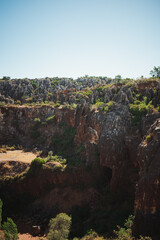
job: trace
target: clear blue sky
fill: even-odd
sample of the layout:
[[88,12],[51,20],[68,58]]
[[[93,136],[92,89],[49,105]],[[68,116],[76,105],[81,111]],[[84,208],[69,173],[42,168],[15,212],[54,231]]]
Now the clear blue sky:
[[75,78],[79,76],[89,75],[94,76],[104,76],[113,77],[119,73],[123,77],[138,77],[142,75],[147,76],[152,68],[160,65],[160,0],[0,0],[0,77],[5,76],[9,76],[13,78],[22,78],[27,77],[31,78],[40,77],[66,76]]

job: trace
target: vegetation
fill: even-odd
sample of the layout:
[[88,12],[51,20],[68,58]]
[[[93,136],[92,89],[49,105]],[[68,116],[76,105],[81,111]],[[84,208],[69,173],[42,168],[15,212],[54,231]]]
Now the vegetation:
[[101,92],[105,90],[110,88],[111,87],[115,85],[112,83],[111,84],[101,85],[103,86],[99,86],[95,89],[99,92]]
[[3,223],[2,228],[4,230],[5,236],[5,240],[17,240],[18,238],[18,230],[16,225],[11,218],[7,218],[7,221]]
[[131,112],[133,116],[132,117],[133,124],[137,125],[138,126],[139,126],[142,119],[147,113],[151,113],[153,111],[154,107],[151,103],[152,103],[152,101],[148,102],[147,98],[143,98],[145,99],[143,101],[135,100],[133,104],[130,105],[130,112]]
[[41,122],[40,118],[35,118],[34,121],[36,124],[40,124]]
[[[117,226],[118,229],[113,231],[114,236],[110,238],[111,237],[104,238],[103,236],[99,236],[93,229],[88,230],[84,237],[80,238],[74,237],[73,240],[153,240],[149,237],[144,237],[140,236],[140,238],[136,238],[132,236],[132,228],[134,216],[130,215],[126,221],[125,222],[123,227]],[[56,216],[56,217],[51,219],[49,225],[49,232],[47,236],[47,239],[50,240],[67,240],[70,232],[71,222],[71,217],[64,213],[61,213]]]
[[58,77],[53,79],[52,78],[51,85],[54,90],[55,86],[57,86],[59,84],[60,80]]
[[[16,225],[11,218],[7,218],[7,221],[2,224],[2,230],[4,231],[5,239],[6,240],[17,240],[18,238],[18,230]],[[1,230],[2,214],[2,206],[3,204],[1,198],[0,201],[0,228]],[[0,232],[0,239],[4,239],[3,234],[3,232]]]
[[107,113],[108,113],[111,108],[111,107],[115,105],[115,102],[113,101],[109,101],[108,103],[104,103],[104,102],[98,100],[92,107],[92,109],[101,110],[106,114]]
[[46,162],[58,162],[62,164],[66,164],[66,159],[64,159],[60,156],[57,155],[53,156],[53,152],[51,150],[48,154],[48,157],[46,158]]
[[35,158],[36,159],[32,160],[31,164],[30,169],[34,169],[41,168],[43,164],[47,163],[46,162],[45,159],[41,158],[37,158],[39,157]]
[[146,141],[149,143],[152,139],[152,137],[149,133],[146,137]]
[[81,96],[84,96],[88,97],[92,94],[92,90],[87,90],[85,91],[80,91],[76,93],[83,95]]
[[76,133],[76,129],[72,127],[66,127],[63,132],[62,134],[58,134],[53,137],[52,140],[52,147],[54,150],[54,154],[58,155],[63,157],[63,159],[67,159],[67,165],[76,166],[78,166],[83,165],[85,161],[81,154],[84,150],[84,144],[80,144],[79,146],[76,146],[74,139]]
[[[118,226],[118,230],[114,230],[115,238],[112,240],[135,240],[135,239],[132,235],[132,229],[131,229],[133,224],[133,220],[134,218],[131,214],[128,219],[125,221],[124,226],[125,227],[122,227]],[[139,240],[153,240],[149,237],[144,237],[140,236]]]
[[72,109],[76,109],[78,105],[74,103],[72,104],[67,104],[63,106],[63,108]]
[[115,75],[115,81],[118,83],[120,83],[122,79],[121,75],[117,75],[116,77]]
[[49,117],[46,119],[46,122],[49,124],[57,122],[56,121],[55,115],[53,115]]
[[152,75],[152,77],[156,78],[160,78],[160,66],[156,67],[155,65],[153,69],[153,70],[150,71],[150,75]]
[[47,239],[50,240],[66,240],[68,237],[71,225],[71,217],[64,213],[61,213],[56,216],[56,217],[51,219],[49,223],[49,232],[47,236]]
[[32,80],[32,85],[34,89],[38,88],[38,85],[36,81],[34,80]]

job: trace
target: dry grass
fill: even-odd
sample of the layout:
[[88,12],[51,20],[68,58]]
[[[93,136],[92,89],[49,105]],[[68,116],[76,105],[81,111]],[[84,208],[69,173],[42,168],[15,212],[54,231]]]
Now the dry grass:
[[26,163],[31,163],[31,162],[35,157],[36,159],[37,154],[35,154],[31,152],[24,152],[21,150],[16,150],[12,151],[8,151],[4,153],[0,153],[0,161],[18,161]]

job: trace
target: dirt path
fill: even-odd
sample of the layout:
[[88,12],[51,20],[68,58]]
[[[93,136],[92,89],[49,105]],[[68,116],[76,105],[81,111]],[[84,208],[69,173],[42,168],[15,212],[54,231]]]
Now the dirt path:
[[0,161],[10,161],[10,160],[14,161],[18,161],[26,163],[31,163],[31,161],[35,158],[36,158],[37,155],[31,152],[24,152],[21,150],[16,150],[12,151],[8,151],[5,153],[0,153]]

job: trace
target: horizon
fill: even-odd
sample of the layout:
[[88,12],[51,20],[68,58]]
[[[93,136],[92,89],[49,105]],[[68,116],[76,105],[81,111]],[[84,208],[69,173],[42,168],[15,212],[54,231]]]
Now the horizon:
[[153,67],[160,65],[160,48],[159,46],[160,32],[158,31],[160,22],[160,2],[157,0],[143,0],[139,1],[117,0],[82,0],[81,2],[72,0],[33,0],[13,0],[0,0],[0,28],[1,32],[0,47],[0,78],[7,76],[13,78],[43,78],[52,76],[62,78],[64,77],[76,79],[79,77],[87,75],[92,76],[106,76],[113,79],[116,75],[120,75],[124,78],[131,78],[136,79],[142,76],[149,78],[149,74]]

